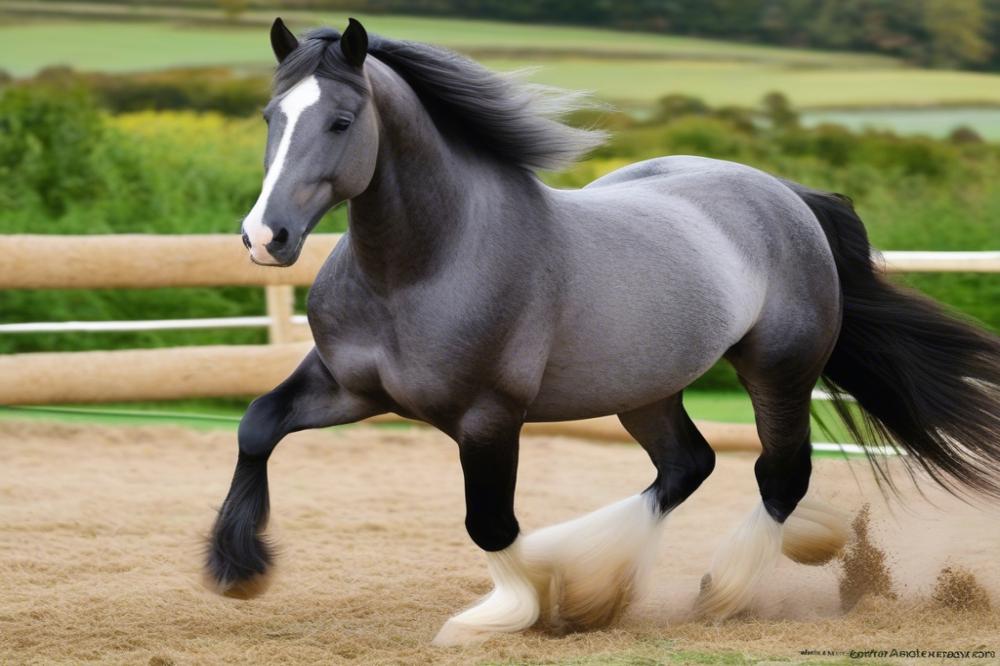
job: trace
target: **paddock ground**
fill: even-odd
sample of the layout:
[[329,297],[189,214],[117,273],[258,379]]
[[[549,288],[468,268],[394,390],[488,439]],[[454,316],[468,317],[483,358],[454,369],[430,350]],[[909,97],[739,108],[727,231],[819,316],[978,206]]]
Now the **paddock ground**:
[[[715,475],[670,518],[650,589],[614,629],[556,637],[537,631],[495,638],[481,647],[441,650],[428,644],[445,618],[489,589],[484,562],[463,531],[462,480],[453,443],[427,430],[357,427],[296,434],[282,444],[271,463],[272,533],[281,547],[278,573],[268,593],[253,601],[226,600],[207,591],[199,583],[201,540],[230,481],[235,446],[233,432],[175,427],[128,427],[0,420],[0,663],[208,664],[213,663],[543,663],[604,664],[805,662],[860,663],[847,657],[803,657],[801,650],[1000,650],[1000,611],[981,608],[983,589],[995,610],[1000,604],[1000,510],[971,507],[932,489],[922,500],[903,479],[907,504],[883,500],[863,460],[817,459],[812,493],[852,512],[870,502],[874,545],[886,550],[886,571],[880,571],[874,548],[846,567],[838,561],[816,569],[783,561],[770,578],[753,613],[718,625],[694,621],[687,615],[715,545],[756,502],[751,455],[721,455]],[[650,464],[637,446],[597,444],[558,438],[524,438],[517,505],[523,527],[529,529],[572,517],[635,492],[652,480]],[[842,611],[838,584],[846,568],[855,584],[878,586],[891,580],[896,600],[867,595],[849,612]],[[955,602],[946,607],[934,600],[937,578],[944,567],[971,573],[977,580],[949,579]],[[877,663],[939,663],[939,659],[878,659]]]

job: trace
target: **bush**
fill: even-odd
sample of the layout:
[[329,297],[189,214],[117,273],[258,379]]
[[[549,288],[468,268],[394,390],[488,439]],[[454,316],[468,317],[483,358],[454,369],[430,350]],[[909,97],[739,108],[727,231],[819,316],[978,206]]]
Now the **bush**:
[[701,99],[679,94],[671,94],[658,100],[650,124],[656,124],[680,117],[694,115],[709,115],[711,109]]
[[955,144],[980,144],[984,141],[981,135],[975,129],[962,125],[952,130],[948,136],[949,141]]
[[858,144],[861,151],[860,158],[886,170],[908,176],[921,176],[931,179],[941,179],[956,173],[958,165],[958,153],[948,143],[924,137],[900,137],[884,132],[872,132],[867,135],[865,140]]
[[661,132],[660,144],[671,147],[671,152],[718,157],[743,155],[748,152],[749,142],[732,124],[720,119],[687,117],[677,120],[667,125]]
[[104,126],[88,93],[81,88],[15,87],[7,88],[0,96],[0,201],[5,209],[40,206],[48,216],[62,215],[73,200],[101,196],[101,170],[96,157],[97,149],[104,137]]
[[858,157],[858,149],[859,137],[842,126],[834,124],[823,124],[810,130],[797,129],[782,133],[778,137],[780,147],[790,155],[815,156],[832,166],[843,167],[847,165]]
[[267,102],[270,96],[270,78],[262,75],[240,75],[227,68],[178,68],[158,71],[122,74],[90,73],[79,73],[66,66],[42,69],[29,84],[87,89],[102,106],[113,113],[122,113],[146,110],[177,110],[212,111],[231,116],[247,116],[257,113]]

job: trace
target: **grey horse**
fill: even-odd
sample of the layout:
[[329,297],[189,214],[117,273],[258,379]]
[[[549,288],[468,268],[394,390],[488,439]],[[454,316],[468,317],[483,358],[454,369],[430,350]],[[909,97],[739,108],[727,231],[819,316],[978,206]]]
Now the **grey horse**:
[[[309,232],[333,205],[349,200],[349,230],[324,264],[309,295],[308,311],[315,347],[286,381],[251,404],[239,427],[237,469],[208,544],[207,573],[221,592],[242,597],[259,592],[274,557],[262,535],[268,518],[267,458],[288,432],[349,423],[388,411],[431,424],[456,440],[465,480],[467,531],[485,554],[495,590],[477,604],[447,621],[434,641],[454,645],[527,628],[543,617],[571,630],[613,622],[651,562],[666,516],[711,474],[716,457],[683,408],[681,391],[723,357],[735,367],[752,401],[763,450],[754,468],[761,497],[718,554],[703,582],[696,610],[706,617],[725,618],[750,606],[755,588],[782,553],[802,563],[825,562],[843,546],[845,529],[839,512],[805,497],[810,475],[810,393],[824,378],[859,443],[900,446],[910,464],[954,492],[1000,493],[1000,339],[954,317],[929,300],[887,283],[874,262],[864,227],[846,197],[812,190],[739,164],[684,155],[654,159],[620,169],[579,190],[550,189],[534,173],[568,164],[604,140],[602,133],[564,126],[557,118],[575,99],[498,75],[452,52],[422,44],[372,37],[353,18],[345,31],[318,29],[299,41],[278,19],[270,39],[278,61],[274,97],[264,110],[269,126],[263,191],[243,223],[243,239],[254,262],[282,267],[295,261]],[[520,428],[525,421],[581,419],[614,414],[650,456],[657,477],[643,492],[573,521],[523,534],[513,511]],[[849,393],[861,405],[863,416],[845,407]]]

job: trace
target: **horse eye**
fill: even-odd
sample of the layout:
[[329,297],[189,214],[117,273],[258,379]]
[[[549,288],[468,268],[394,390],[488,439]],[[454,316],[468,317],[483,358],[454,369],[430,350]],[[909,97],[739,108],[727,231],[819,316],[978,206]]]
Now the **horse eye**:
[[351,119],[347,118],[338,118],[331,124],[330,130],[337,133],[342,132],[348,128],[351,124]]

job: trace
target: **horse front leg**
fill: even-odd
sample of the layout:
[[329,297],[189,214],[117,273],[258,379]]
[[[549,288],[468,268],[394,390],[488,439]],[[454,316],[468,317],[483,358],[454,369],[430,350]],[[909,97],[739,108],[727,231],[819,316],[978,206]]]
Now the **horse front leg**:
[[266,589],[268,573],[273,562],[272,552],[262,535],[267,523],[269,508],[267,461],[274,448],[285,435],[300,430],[352,423],[382,411],[370,402],[339,387],[314,348],[291,375],[275,389],[253,401],[241,421],[238,432],[239,449],[236,467],[229,492],[219,511],[210,535],[205,562],[206,582],[222,594],[242,598],[255,596]]
[[466,528],[471,538],[485,553],[494,588],[490,594],[475,605],[449,619],[434,638],[434,644],[441,646],[459,645],[479,642],[496,633],[521,631],[533,625],[538,619],[540,606],[536,587],[540,582],[527,565],[521,552],[518,522],[514,513],[514,502],[520,430],[524,413],[491,404],[470,409],[461,419],[454,436],[458,443],[465,484],[466,508]]

